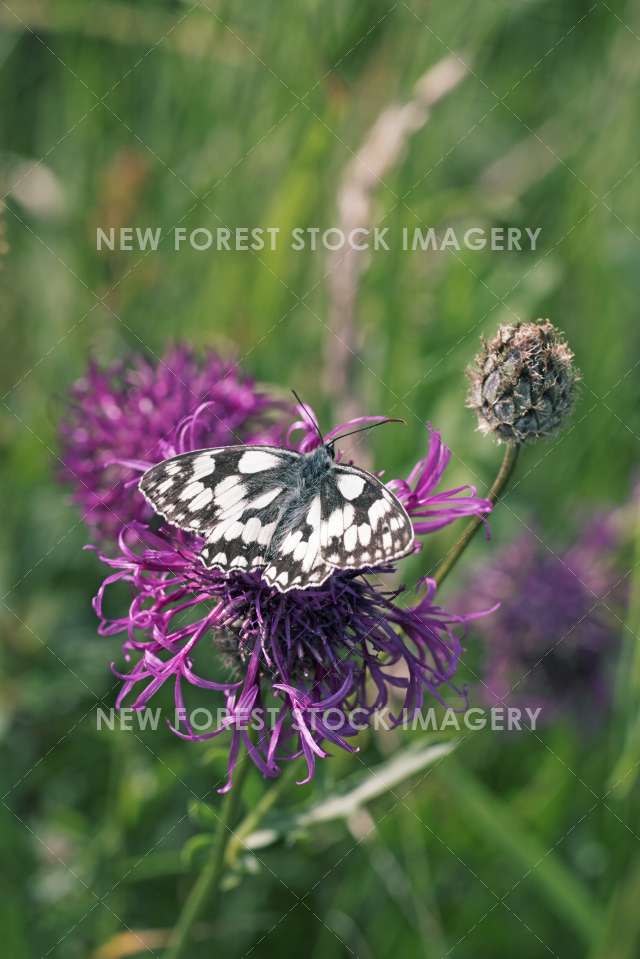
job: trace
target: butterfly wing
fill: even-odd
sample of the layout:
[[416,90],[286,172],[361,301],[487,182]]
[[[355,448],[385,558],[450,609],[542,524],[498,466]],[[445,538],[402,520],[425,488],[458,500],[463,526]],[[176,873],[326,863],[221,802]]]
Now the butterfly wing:
[[334,568],[354,569],[381,565],[398,559],[410,553],[414,544],[414,532],[411,520],[399,500],[376,476],[356,467],[335,464],[322,484],[322,517],[320,529],[320,547],[324,561]]
[[412,550],[414,542],[413,526],[404,508],[395,495],[376,477],[358,468],[334,464],[320,482],[317,490],[283,514],[278,534],[271,545],[269,566],[261,573],[268,583],[283,592],[293,589],[304,589],[320,585],[338,569],[353,570],[382,565],[402,557]]
[[326,563],[322,554],[320,539],[322,508],[319,483],[317,490],[313,490],[305,498],[292,502],[282,518],[278,533],[271,545],[269,565],[263,570],[262,575],[267,582],[283,593],[291,589],[305,589],[321,585],[335,570],[332,566]]
[[154,510],[170,523],[184,530],[204,536],[206,541],[201,554],[202,561],[209,568],[246,570],[268,565],[267,557],[272,537],[278,527],[284,504],[299,457],[297,453],[268,446],[234,446],[190,452],[173,457],[151,468],[141,478],[139,488]]
[[413,526],[401,503],[375,476],[355,467],[334,464],[316,487],[302,494],[299,481],[300,454],[268,446],[238,446],[196,451],[173,457],[151,468],[143,476],[138,486],[156,512],[173,525],[205,537],[201,558],[205,566],[225,571],[259,569],[267,583],[282,592],[321,585],[337,569],[359,569],[391,562],[410,552],[414,541]]

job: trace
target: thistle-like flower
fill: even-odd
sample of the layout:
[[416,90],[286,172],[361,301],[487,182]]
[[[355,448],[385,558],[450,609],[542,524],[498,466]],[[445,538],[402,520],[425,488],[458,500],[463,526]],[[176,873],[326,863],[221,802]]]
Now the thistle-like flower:
[[458,601],[463,610],[469,605],[464,596],[473,595],[473,604],[501,605],[489,622],[479,620],[474,629],[485,641],[487,656],[482,682],[476,688],[477,695],[490,705],[503,704],[542,709],[538,723],[547,723],[563,713],[572,715],[582,721],[597,718],[609,702],[611,690],[611,660],[617,646],[620,623],[617,611],[621,606],[624,585],[617,575],[611,557],[620,539],[614,515],[603,514],[590,523],[576,542],[567,550],[557,554],[546,547],[533,532],[527,532],[501,551],[494,561],[483,566],[482,574],[472,579]]
[[[390,688],[400,692],[403,704],[392,720],[397,723],[420,708],[426,693],[439,697],[452,681],[461,651],[458,632],[466,617],[449,614],[434,603],[434,583],[423,581],[424,595],[412,605],[398,605],[403,589],[373,583],[368,573],[391,573],[391,567],[354,572],[336,571],[322,586],[281,593],[268,586],[258,573],[224,572],[205,568],[199,557],[203,539],[165,524],[154,530],[140,521],[121,532],[119,555],[101,557],[111,570],[94,601],[102,635],[126,634],[123,651],[130,670],[114,669],[123,683],[117,702],[142,710],[165,683],[173,684],[176,718],[170,728],[184,739],[199,741],[230,733],[227,789],[231,787],[234,769],[242,748],[266,777],[278,776],[283,762],[303,756],[307,767],[306,783],[313,777],[316,760],[326,756],[330,744],[353,752],[353,738],[387,702]],[[486,515],[492,507],[470,487],[435,492],[451,455],[435,430],[430,435],[427,455],[417,463],[407,479],[387,484],[404,504],[418,535],[431,532],[465,515]],[[185,694],[191,686],[210,691],[223,713],[206,732],[195,728],[189,716]],[[129,583],[133,596],[128,612],[115,620],[107,616],[103,603],[105,590],[116,581]],[[170,442],[177,447],[178,438],[197,434],[205,447],[206,413],[201,408],[180,424]],[[308,416],[301,410],[299,451],[309,451],[321,442]],[[325,440],[354,426],[353,421],[336,428]]]
[[493,434],[499,441],[520,444],[551,436],[559,430],[570,413],[575,399],[578,374],[573,365],[573,353],[554,326],[546,320],[540,322],[501,326],[493,338],[483,343],[482,349],[467,372],[470,382],[467,405],[476,412],[480,432]]
[[[237,366],[211,351],[200,357],[187,346],[176,346],[155,363],[139,355],[103,369],[93,362],[85,375],[71,389],[69,414],[60,426],[62,478],[71,488],[74,501],[82,508],[84,521],[102,542],[116,539],[122,526],[129,522],[149,520],[152,511],[132,488],[138,481],[140,471],[172,455],[206,445],[215,446],[252,441],[277,444],[283,441],[292,408],[257,387]],[[182,432],[174,427],[197,410],[198,414]]]

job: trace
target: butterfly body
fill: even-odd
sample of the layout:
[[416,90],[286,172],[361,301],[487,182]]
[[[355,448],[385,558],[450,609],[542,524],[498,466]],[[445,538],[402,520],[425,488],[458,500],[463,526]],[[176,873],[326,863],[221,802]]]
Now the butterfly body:
[[138,486],[154,510],[172,524],[206,538],[200,557],[205,567],[229,571],[259,571],[268,584],[282,592],[321,585],[337,569],[359,569],[378,566],[406,555],[414,546],[413,526],[399,500],[373,475],[361,469],[336,463],[333,444],[324,444],[305,454],[268,446],[235,446],[184,453],[154,466],[144,474]]
[[302,521],[315,491],[322,487],[323,482],[329,473],[333,462],[333,456],[328,447],[322,446],[306,454],[302,454],[297,462],[292,463],[287,469],[287,474],[283,474],[283,478],[287,480],[283,494],[278,524],[271,542],[269,552],[273,553],[284,538],[289,530],[298,527]]

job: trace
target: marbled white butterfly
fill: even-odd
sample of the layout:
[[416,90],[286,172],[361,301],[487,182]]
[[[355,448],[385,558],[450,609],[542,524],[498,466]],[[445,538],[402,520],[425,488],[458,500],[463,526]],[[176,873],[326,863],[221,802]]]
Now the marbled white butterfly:
[[147,470],[138,486],[154,510],[171,524],[206,538],[200,557],[205,567],[229,571],[259,570],[268,584],[281,592],[321,585],[335,570],[353,570],[378,566],[406,555],[413,548],[414,534],[411,521],[399,500],[377,477],[358,467],[335,463],[335,440],[304,454],[269,446],[245,445],[199,450],[175,456]]

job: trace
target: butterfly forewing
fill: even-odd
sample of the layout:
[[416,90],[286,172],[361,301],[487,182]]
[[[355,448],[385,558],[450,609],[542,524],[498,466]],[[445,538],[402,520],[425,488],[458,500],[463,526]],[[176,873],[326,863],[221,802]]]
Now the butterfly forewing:
[[279,520],[286,491],[291,482],[290,471],[300,456],[292,452],[270,447],[236,446],[190,452],[169,459],[148,470],[140,480],[140,489],[154,509],[171,524],[206,537],[206,542],[201,555],[204,565],[226,569],[247,569],[266,564],[264,557]]

